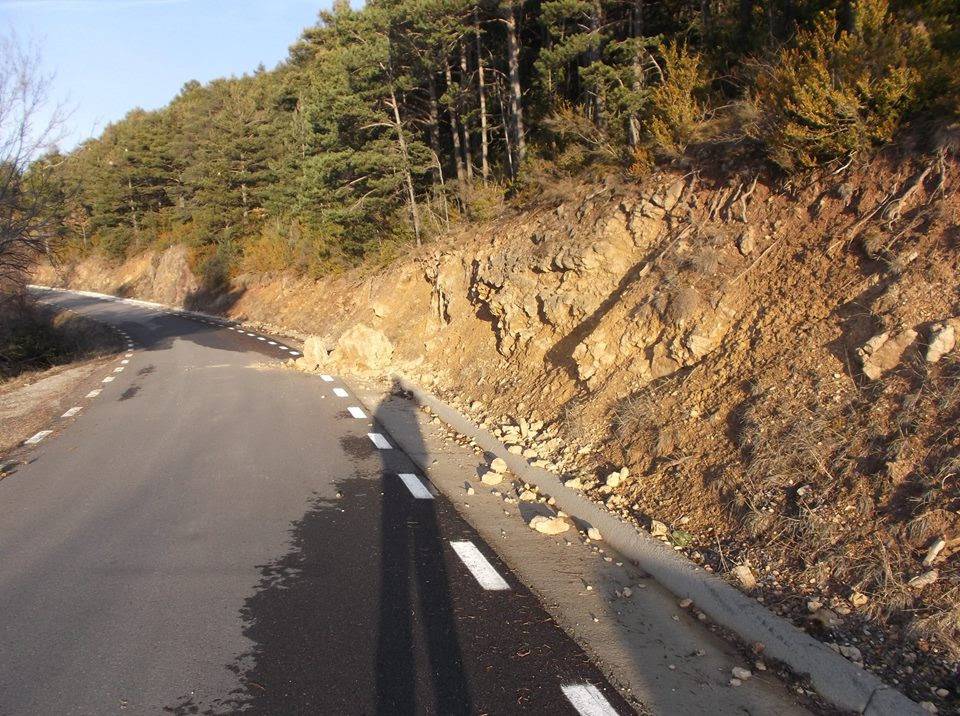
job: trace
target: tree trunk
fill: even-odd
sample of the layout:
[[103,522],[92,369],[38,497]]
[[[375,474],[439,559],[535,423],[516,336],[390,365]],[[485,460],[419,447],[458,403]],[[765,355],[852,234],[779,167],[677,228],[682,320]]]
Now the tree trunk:
[[135,233],[139,233],[139,228],[136,210],[136,205],[134,199],[134,194],[132,185],[132,181],[128,176],[128,187],[129,205],[131,213],[132,227]]
[[703,35],[705,40],[710,41],[713,36],[713,20],[712,15],[711,0],[701,0],[701,15],[703,30]]
[[[466,171],[464,167],[458,118],[456,109],[451,102],[448,106],[448,113],[452,140],[454,147],[454,154],[456,171],[460,200],[462,204],[466,191]],[[453,86],[451,70],[446,57],[444,63],[445,76],[447,84],[448,90]]]
[[439,106],[435,76],[432,70],[428,70],[429,112],[429,139],[431,148],[438,161],[436,167],[433,171],[435,185],[438,184],[442,187],[443,183],[442,168],[439,164],[439,157],[441,153],[439,126]]
[[507,151],[506,157],[508,166],[509,176],[513,179],[516,175],[513,156],[514,155],[510,133],[510,122],[508,118],[508,112],[503,98],[505,93],[499,76],[497,79],[497,94],[501,110],[501,123],[503,130],[505,144]]
[[421,226],[418,206],[409,165],[409,157],[401,118],[394,88],[391,82],[390,91],[390,98],[397,134],[398,145],[403,162],[403,174],[407,189],[415,235],[416,245],[421,246]]
[[522,163],[526,152],[522,102],[522,90],[520,81],[519,58],[519,47],[517,35],[517,23],[514,9],[513,0],[508,0],[501,7],[501,11],[507,32],[507,43],[510,95],[510,106],[515,148],[515,170]]
[[[644,26],[644,0],[636,0],[630,14],[630,37],[635,39],[643,36]],[[640,128],[638,119],[635,112],[629,112],[627,119],[627,128],[628,145],[632,148],[638,147],[640,140]],[[638,92],[643,80],[643,70],[639,48],[633,53],[631,87],[634,92]]]
[[[463,142],[464,158],[467,180],[472,183],[473,179],[473,167],[471,134],[468,117],[464,116],[461,126],[463,133]],[[462,42],[459,47],[460,62],[461,74],[460,78],[461,96],[464,88],[469,87],[469,83],[468,79],[469,73],[465,46]],[[461,97],[458,96],[458,112],[459,110]]]
[[739,0],[739,32],[741,47],[746,49],[753,45],[753,13],[755,0]]
[[474,27],[476,43],[478,78],[478,97],[480,113],[481,135],[481,170],[484,183],[489,180],[489,147],[488,124],[484,70],[482,55],[482,43],[479,23],[477,19],[476,11],[474,11]]

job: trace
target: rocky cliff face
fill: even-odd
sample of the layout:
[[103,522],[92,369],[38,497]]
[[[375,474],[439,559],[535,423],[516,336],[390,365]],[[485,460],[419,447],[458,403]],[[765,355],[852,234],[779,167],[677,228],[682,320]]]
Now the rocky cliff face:
[[[748,172],[717,178],[695,171],[654,176],[640,185],[618,182],[579,188],[560,201],[462,229],[379,271],[359,271],[315,282],[278,276],[242,276],[212,306],[231,315],[313,336],[301,366],[363,367],[367,375],[399,370],[440,392],[544,466],[575,478],[582,489],[623,518],[650,527],[709,569],[750,573],[756,590],[802,624],[809,616],[807,601],[829,611],[846,627],[830,627],[826,639],[880,621],[887,640],[858,636],[861,657],[892,678],[944,682],[949,658],[960,657],[956,601],[960,578],[951,550],[960,548],[958,464],[960,453],[960,362],[954,349],[960,304],[960,231],[956,150],[948,140],[941,151],[922,157],[891,152],[866,166],[785,184]],[[181,247],[108,270],[90,260],[57,278],[47,269],[37,279],[188,304],[200,296]],[[938,581],[910,587],[931,542],[940,538],[952,546],[938,553]],[[926,654],[912,676],[904,672],[903,654]]]

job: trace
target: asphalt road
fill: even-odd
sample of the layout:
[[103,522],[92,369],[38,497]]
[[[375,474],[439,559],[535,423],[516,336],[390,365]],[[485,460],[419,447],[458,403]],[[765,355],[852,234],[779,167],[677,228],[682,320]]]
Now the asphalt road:
[[328,381],[281,367],[291,349],[276,338],[128,304],[56,292],[43,300],[116,325],[132,343],[76,403],[80,410],[48,427],[54,432],[17,451],[25,463],[0,483],[0,714],[97,714],[128,713],[396,714],[633,713],[626,703],[530,593],[404,455],[337,377]]

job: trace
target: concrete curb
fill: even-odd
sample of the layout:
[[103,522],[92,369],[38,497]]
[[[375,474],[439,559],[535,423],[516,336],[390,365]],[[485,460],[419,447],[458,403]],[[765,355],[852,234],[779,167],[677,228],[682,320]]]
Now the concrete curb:
[[474,440],[480,448],[504,460],[515,475],[553,497],[563,511],[598,528],[607,543],[648,573],[679,598],[689,598],[713,621],[736,634],[746,643],[763,643],[765,656],[786,664],[794,673],[806,677],[821,697],[840,710],[873,716],[898,716],[927,714],[919,705],[872,674],[860,668],[720,579],[679,556],[661,542],[621,521],[575,491],[563,486],[559,478],[543,469],[533,467],[522,457],[511,453],[490,433],[476,426],[459,413],[406,378],[393,376],[394,381],[420,405],[426,407],[456,431]]

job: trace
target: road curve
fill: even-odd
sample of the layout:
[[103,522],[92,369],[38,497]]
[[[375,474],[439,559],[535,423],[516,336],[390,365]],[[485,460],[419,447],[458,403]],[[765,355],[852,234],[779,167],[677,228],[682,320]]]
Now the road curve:
[[633,711],[529,592],[423,477],[337,377],[326,380],[282,368],[293,347],[226,323],[69,293],[44,293],[43,301],[115,325],[130,345],[77,402],[78,409],[17,452],[24,464],[0,483],[0,606],[0,714],[212,713],[313,714],[625,714]]

